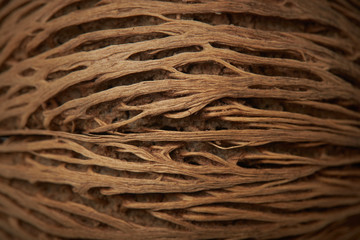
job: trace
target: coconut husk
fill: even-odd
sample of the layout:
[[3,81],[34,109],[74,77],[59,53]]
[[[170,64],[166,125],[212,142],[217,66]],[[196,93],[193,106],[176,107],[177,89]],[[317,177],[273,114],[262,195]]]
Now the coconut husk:
[[134,0],[22,0],[10,1],[2,0],[0,6],[0,239],[221,239],[357,239],[360,235],[360,6],[357,0],[318,0],[314,1],[292,0],[170,0],[166,1]]

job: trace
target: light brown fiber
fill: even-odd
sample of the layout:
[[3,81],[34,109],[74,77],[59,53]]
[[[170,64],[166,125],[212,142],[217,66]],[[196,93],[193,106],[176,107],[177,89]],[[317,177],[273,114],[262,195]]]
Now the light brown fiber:
[[356,240],[360,237],[360,2],[355,0],[63,0],[1,0],[0,5],[0,240],[121,239],[331,239]]

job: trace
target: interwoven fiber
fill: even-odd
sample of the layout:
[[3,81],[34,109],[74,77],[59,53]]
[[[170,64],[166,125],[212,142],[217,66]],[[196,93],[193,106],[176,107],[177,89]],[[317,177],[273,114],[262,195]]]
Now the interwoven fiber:
[[118,0],[2,0],[0,6],[0,239],[46,240],[57,239],[305,239],[360,239],[360,1],[353,0]]

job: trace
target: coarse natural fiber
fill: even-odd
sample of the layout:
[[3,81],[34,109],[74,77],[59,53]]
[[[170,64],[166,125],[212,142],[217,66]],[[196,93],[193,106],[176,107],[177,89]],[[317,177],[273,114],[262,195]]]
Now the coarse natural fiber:
[[48,240],[53,239],[236,239],[360,239],[360,2],[356,0],[171,0],[1,0],[0,8],[0,239]]

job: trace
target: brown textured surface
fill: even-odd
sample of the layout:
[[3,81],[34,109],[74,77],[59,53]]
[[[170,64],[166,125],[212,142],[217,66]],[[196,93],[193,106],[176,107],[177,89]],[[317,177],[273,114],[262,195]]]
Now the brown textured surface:
[[310,1],[296,0],[239,0],[235,1],[209,0],[166,1],[112,0],[33,0],[3,1],[0,7],[0,239],[274,239],[358,239],[360,234],[360,3],[355,0]]

